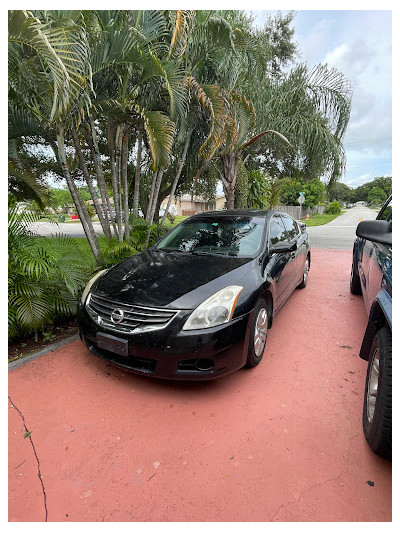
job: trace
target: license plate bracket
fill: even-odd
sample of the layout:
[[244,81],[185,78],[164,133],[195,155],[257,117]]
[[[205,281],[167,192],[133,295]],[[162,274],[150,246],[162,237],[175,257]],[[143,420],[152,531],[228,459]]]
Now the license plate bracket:
[[108,334],[102,333],[96,333],[96,343],[98,347],[123,356],[128,356],[128,340],[122,339]]

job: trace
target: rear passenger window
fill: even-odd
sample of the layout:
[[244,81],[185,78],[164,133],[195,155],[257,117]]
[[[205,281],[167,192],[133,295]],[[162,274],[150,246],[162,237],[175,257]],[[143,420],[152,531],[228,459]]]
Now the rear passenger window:
[[275,216],[271,219],[270,228],[270,242],[272,246],[278,242],[286,241],[286,229],[280,216]]
[[282,216],[283,221],[286,229],[287,231],[287,240],[291,241],[295,239],[299,234],[300,231],[298,226],[295,220],[288,216]]

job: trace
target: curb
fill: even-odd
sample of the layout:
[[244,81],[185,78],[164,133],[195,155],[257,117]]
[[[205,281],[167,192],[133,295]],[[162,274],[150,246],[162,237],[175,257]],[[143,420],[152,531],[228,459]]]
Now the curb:
[[12,362],[8,363],[8,370],[9,372],[21,367],[30,362],[46,354],[54,351],[78,339],[79,339],[79,334],[75,334],[75,335],[68,337],[45,348],[39,351],[16,360]]

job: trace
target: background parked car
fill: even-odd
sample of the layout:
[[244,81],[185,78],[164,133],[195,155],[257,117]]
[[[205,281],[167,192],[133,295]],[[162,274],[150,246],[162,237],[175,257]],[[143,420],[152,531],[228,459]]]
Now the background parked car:
[[353,250],[353,259],[350,283],[350,289],[353,294],[362,294],[369,315],[368,323],[360,351],[360,357],[368,361],[368,367],[366,379],[363,410],[363,428],[366,439],[373,452],[387,458],[391,458],[392,452],[392,209],[390,196],[375,220],[359,222],[356,232],[357,237]]

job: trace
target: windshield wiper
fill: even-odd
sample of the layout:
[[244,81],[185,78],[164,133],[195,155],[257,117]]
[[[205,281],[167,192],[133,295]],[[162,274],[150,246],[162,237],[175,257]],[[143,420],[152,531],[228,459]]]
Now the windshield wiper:
[[198,250],[194,250],[189,253],[192,253],[194,255],[204,255],[219,256],[225,256],[229,254],[218,252],[204,251]]
[[190,252],[178,249],[158,248],[156,249],[161,252],[172,253],[192,253]]

